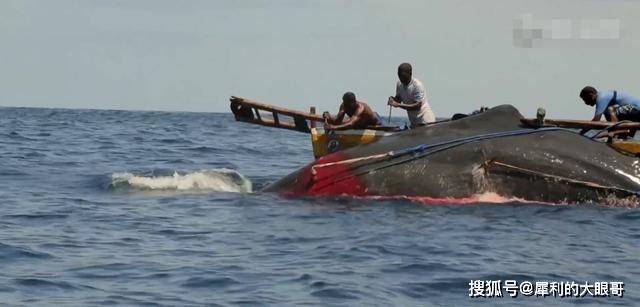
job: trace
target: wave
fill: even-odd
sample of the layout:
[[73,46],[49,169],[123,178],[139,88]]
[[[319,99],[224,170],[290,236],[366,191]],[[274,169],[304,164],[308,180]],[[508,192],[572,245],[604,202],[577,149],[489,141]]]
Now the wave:
[[174,170],[172,175],[163,176],[143,175],[135,174],[127,172],[115,173],[111,175],[110,189],[156,190],[171,191],[208,191],[221,192],[252,193],[252,185],[251,181],[237,171],[228,169],[211,169],[180,173]]

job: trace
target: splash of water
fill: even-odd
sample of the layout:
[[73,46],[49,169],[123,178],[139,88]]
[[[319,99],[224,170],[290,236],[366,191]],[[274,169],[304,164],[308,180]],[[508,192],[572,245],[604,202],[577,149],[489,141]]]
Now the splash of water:
[[195,191],[227,192],[246,193],[252,193],[252,185],[251,181],[241,174],[236,171],[228,169],[212,169],[210,170],[202,170],[189,172],[182,174],[175,171],[173,175],[165,176],[153,176],[137,175],[129,172],[117,173],[112,174],[109,188],[114,189],[130,189],[134,190]]

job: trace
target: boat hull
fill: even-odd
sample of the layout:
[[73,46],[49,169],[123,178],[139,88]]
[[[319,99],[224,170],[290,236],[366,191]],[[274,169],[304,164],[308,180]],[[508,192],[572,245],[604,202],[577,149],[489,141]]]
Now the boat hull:
[[364,145],[375,142],[386,136],[394,135],[393,133],[384,131],[368,129],[360,130],[326,131],[322,128],[311,128],[311,139],[313,152],[315,158],[319,158],[328,154],[354,147]]

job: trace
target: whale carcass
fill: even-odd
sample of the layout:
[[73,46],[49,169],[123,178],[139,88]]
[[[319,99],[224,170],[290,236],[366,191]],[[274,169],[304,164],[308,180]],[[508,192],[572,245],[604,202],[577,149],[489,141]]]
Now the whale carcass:
[[383,138],[377,142],[355,147],[324,156],[266,187],[264,191],[293,196],[311,195],[322,196],[340,195],[400,197],[463,198],[486,193],[495,193],[503,197],[554,203],[599,202],[611,198],[635,201],[640,188],[640,164],[637,158],[620,152],[602,142],[598,142],[570,130],[558,128],[528,128],[521,124],[522,115],[512,105],[502,105],[482,113],[457,120],[397,133]]

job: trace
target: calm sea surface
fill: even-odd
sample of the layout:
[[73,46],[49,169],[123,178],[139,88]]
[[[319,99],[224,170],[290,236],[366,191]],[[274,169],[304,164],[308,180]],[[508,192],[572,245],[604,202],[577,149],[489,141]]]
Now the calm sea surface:
[[[607,207],[593,203],[575,206],[522,204],[431,205],[406,201],[381,201],[345,198],[316,198],[288,199],[258,191],[263,187],[312,160],[308,135],[238,123],[228,114],[142,112],[0,108],[0,304],[5,305],[244,305],[395,305],[399,306],[534,305],[577,304],[598,306],[603,304],[640,305],[640,209]],[[624,297],[570,299],[522,297],[484,298],[469,298],[470,280],[511,280],[534,282],[624,282]]]

